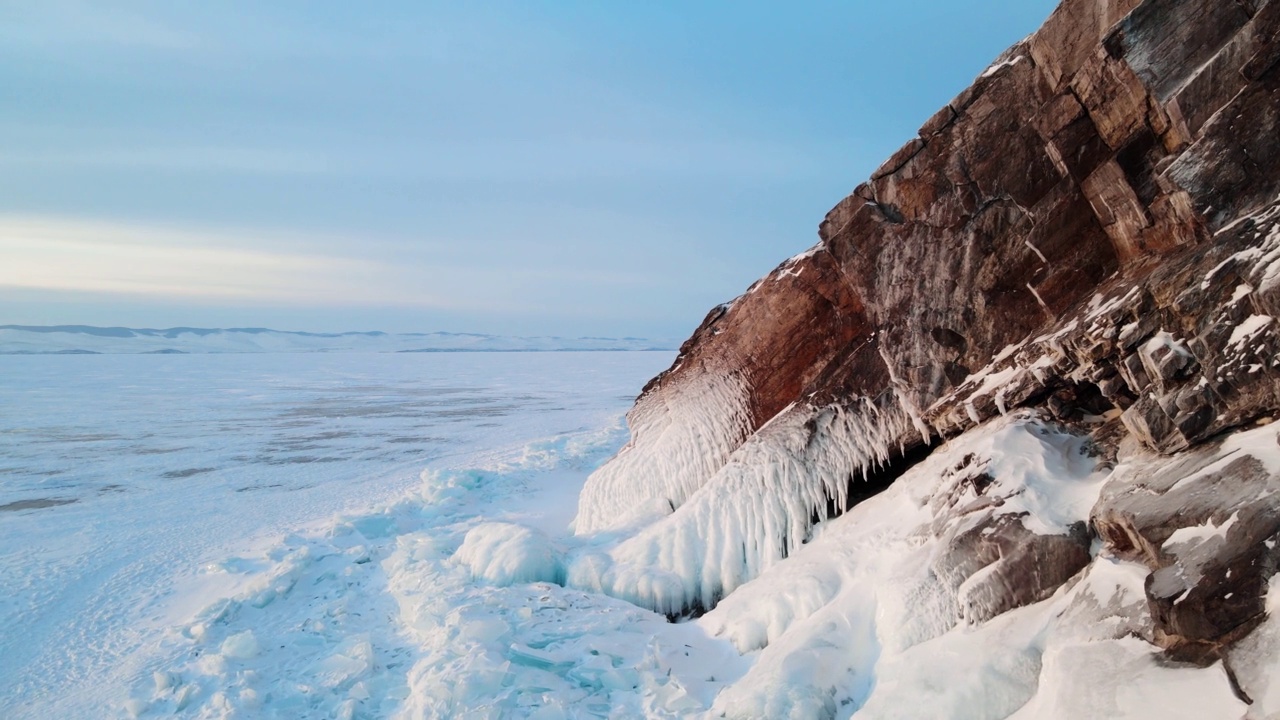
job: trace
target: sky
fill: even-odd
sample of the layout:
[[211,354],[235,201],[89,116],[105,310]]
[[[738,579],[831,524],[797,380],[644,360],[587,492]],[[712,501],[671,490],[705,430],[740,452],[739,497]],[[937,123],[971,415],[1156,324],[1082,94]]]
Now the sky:
[[524,0],[470,2],[305,0],[137,1],[0,0],[0,324],[255,327],[310,331],[479,332],[515,335],[686,337],[712,306],[733,298],[783,260],[813,245],[821,217],[1009,46],[1038,27],[1056,4],[1047,0],[733,2]]

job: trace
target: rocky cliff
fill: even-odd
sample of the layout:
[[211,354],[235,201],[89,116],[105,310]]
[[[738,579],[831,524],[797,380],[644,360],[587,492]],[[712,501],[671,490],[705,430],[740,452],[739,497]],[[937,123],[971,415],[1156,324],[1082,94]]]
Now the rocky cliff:
[[[1225,658],[1264,621],[1268,584],[1280,560],[1280,466],[1275,459],[1276,434],[1264,428],[1280,404],[1280,39],[1280,0],[1065,0],[1039,31],[1009,50],[824,218],[815,247],[783,263],[736,300],[714,309],[683,347],[673,367],[649,383],[629,417],[633,441],[589,481],[580,502],[577,533],[615,532],[621,539],[607,557],[583,558],[570,578],[674,615],[702,612],[812,542],[815,525],[844,513],[870,490],[887,487],[932,451],[935,455],[1002,416],[1017,414],[1088,439],[1106,479],[1077,523],[1049,532],[1026,520],[1036,512],[997,512],[1011,497],[978,456],[951,469],[964,482],[939,485],[928,499],[932,537],[942,543],[929,571],[962,596],[957,620],[980,622],[1060,593],[1102,558],[1144,566],[1143,604],[1132,610],[1133,631],[1177,660],[1206,664]],[[1261,693],[1224,666],[1238,698]]]

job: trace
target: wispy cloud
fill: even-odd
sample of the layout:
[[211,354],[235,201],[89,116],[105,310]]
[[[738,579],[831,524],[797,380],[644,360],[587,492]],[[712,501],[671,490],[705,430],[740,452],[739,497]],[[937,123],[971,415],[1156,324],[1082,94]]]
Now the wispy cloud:
[[331,305],[365,305],[450,307],[450,299],[432,295],[427,289],[409,282],[402,272],[390,264],[342,256],[261,249],[282,244],[277,240],[251,234],[219,234],[187,230],[52,218],[0,217],[0,287],[145,296],[191,300],[203,299],[224,302],[322,306]]
[[442,143],[368,144],[338,152],[297,151],[280,148],[223,146],[97,146],[0,149],[0,165],[11,169],[72,170],[128,170],[212,174],[301,176],[328,175],[453,182],[562,182],[635,179],[651,177],[743,180],[794,177],[813,172],[817,162],[813,154],[786,144],[731,138],[703,141],[556,138],[540,142],[502,140]]
[[220,173],[260,175],[312,175],[329,173],[334,169],[329,159],[315,154],[276,149],[237,147],[126,147],[88,148],[80,150],[60,149],[13,151],[0,150],[0,163],[11,167],[73,169],[126,169],[174,172]]

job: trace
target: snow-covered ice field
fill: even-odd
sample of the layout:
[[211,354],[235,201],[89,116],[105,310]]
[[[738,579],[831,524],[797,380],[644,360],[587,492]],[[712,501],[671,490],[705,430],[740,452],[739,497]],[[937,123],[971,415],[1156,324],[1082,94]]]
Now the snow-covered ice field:
[[[1221,662],[1203,668],[1168,663],[1150,643],[1143,567],[1091,549],[1089,565],[1042,600],[1013,610],[987,606],[987,583],[1003,582],[1001,559],[964,577],[948,568],[959,539],[1002,523],[1053,536],[1082,526],[1102,487],[1159,460],[1136,451],[1103,463],[1083,436],[1022,410],[944,442],[879,494],[814,527],[790,554],[750,567],[745,553],[777,538],[733,525],[759,510],[784,518],[788,497],[807,492],[802,473],[768,491],[719,492],[711,481],[679,509],[646,505],[622,493],[586,494],[585,508],[611,502],[612,527],[571,529],[584,483],[628,438],[622,417],[641,385],[673,359],[665,353],[371,354],[9,357],[0,366],[0,718],[680,718],[684,717],[882,719],[1202,718],[1247,716]],[[1272,618],[1232,658],[1236,675],[1260,690],[1247,718],[1280,718],[1280,683],[1271,683],[1280,627]],[[718,583],[726,595],[695,622],[674,622],[645,608],[677,608],[705,582]],[[1276,425],[1245,430],[1203,460],[1244,451],[1276,463]],[[1272,581],[1267,612],[1280,608],[1280,583]]]
[[[518,520],[547,534],[532,545],[565,535],[584,477],[626,440],[622,417],[643,383],[671,362],[672,353],[609,353],[76,356],[0,357],[0,718],[78,718],[181,714],[197,717],[381,717],[460,693],[537,706],[539,695],[562,691],[564,702],[586,701],[552,682],[572,668],[601,684],[631,682],[632,669],[654,661],[647,633],[662,625],[671,644],[687,630],[617,601],[540,584],[489,589],[435,551],[460,544],[465,531],[484,520]],[[619,637],[619,655],[568,668],[545,654],[547,638],[568,632]],[[486,684],[486,673],[509,662],[523,663],[534,689]],[[506,659],[456,652],[514,625]],[[450,632],[478,635],[471,645]],[[573,629],[558,627],[572,614]]]

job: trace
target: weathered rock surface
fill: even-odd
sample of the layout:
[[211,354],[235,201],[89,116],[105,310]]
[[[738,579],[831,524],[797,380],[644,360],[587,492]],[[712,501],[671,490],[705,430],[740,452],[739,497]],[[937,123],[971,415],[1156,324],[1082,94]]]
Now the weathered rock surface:
[[1154,641],[1183,657],[1214,657],[1221,647],[1243,636],[1263,620],[1267,582],[1280,560],[1276,545],[1280,538],[1280,467],[1269,466],[1268,455],[1275,456],[1276,431],[1265,427],[1231,436],[1170,457],[1148,457],[1111,477],[1093,511],[1093,525],[1114,555],[1142,562],[1152,570],[1146,588],[1155,627]]
[[[735,557],[731,574],[683,591],[705,605],[793,550],[808,524],[845,509],[847,481],[1019,407],[1035,407],[1092,431],[1100,447],[1149,459],[1112,478],[1091,519],[1103,552],[1141,561],[1152,570],[1146,586],[1155,643],[1185,657],[1216,658],[1263,620],[1265,592],[1278,561],[1280,471],[1249,451],[1229,453],[1234,431],[1280,410],[1280,27],[1280,0],[1065,0],[1039,31],[1011,49],[824,218],[816,247],[785,262],[737,299],[713,311],[682,349],[673,367],[648,385],[633,412],[633,424],[662,428],[635,434],[629,447],[587,484],[577,521],[580,533],[615,528],[648,499],[673,512],[646,540],[645,562],[658,569],[689,561],[694,541],[741,530],[756,538]],[[1009,574],[987,574],[984,606],[1004,610],[1040,600],[1089,562],[1088,533],[1028,541],[1021,527],[998,523],[952,539],[952,568],[963,581],[996,556],[1008,560]],[[681,466],[678,483],[646,476],[672,447],[717,447],[713,459]],[[795,497],[717,512],[717,499],[737,493],[786,494],[791,486]],[[689,388],[710,383],[728,414],[689,405]]]

